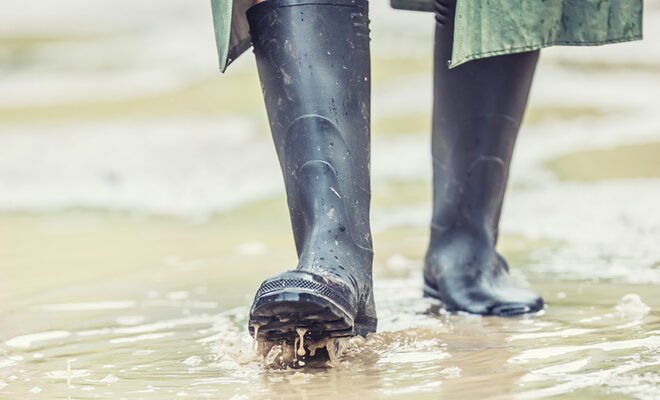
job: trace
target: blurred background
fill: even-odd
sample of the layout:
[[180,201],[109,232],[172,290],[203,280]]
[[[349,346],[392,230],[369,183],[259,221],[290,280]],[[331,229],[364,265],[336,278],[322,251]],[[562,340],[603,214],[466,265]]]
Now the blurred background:
[[[555,48],[543,50],[514,158],[503,214],[500,249],[510,261],[514,277],[539,291],[549,304],[545,317],[511,320],[427,316],[422,298],[420,273],[430,215],[430,145],[433,14],[391,10],[385,1],[372,1],[372,135],[373,223],[376,251],[377,300],[384,339],[368,348],[379,362],[355,356],[363,374],[337,371],[281,375],[263,370],[244,351],[246,314],[254,292],[264,277],[296,264],[280,170],[270,137],[253,56],[248,50],[223,76],[218,71],[209,1],[25,0],[3,3],[0,15],[0,398],[161,398],[166,397],[313,398],[344,390],[343,397],[375,392],[380,397],[464,392],[467,383],[492,382],[471,387],[470,395],[495,395],[514,392],[526,399],[572,392],[585,397],[619,396],[651,399],[660,396],[658,315],[660,272],[660,0],[645,1],[644,41],[593,48]],[[291,383],[325,382],[316,390]],[[419,372],[406,377],[411,365]]]

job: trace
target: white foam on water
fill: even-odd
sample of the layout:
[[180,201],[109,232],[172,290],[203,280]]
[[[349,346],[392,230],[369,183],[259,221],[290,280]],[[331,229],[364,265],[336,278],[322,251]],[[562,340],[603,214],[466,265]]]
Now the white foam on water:
[[57,339],[65,338],[71,335],[71,333],[67,331],[61,330],[54,331],[50,331],[28,334],[14,337],[4,342],[8,347],[21,348],[27,348],[32,347],[32,345],[40,342],[56,340]]
[[632,294],[628,294],[623,296],[615,308],[622,316],[632,318],[638,319],[643,317],[649,313],[651,309],[649,306],[644,303],[639,295],[634,293]]
[[[624,394],[643,400],[657,400],[660,396],[660,377],[659,373],[648,372],[641,374],[630,373],[612,376],[609,379],[613,392]],[[660,368],[660,364],[656,364],[656,368]]]
[[533,370],[521,378],[521,382],[544,381],[550,378],[560,378],[569,373],[574,373],[579,371],[583,368],[588,365],[590,361],[590,357],[577,360],[553,365]]
[[85,337],[86,336],[93,336],[104,335],[112,332],[111,328],[103,328],[99,329],[85,330],[76,332],[76,335],[79,336]]
[[[613,392],[632,395],[636,398],[643,399],[657,399],[660,389],[656,384],[659,380],[655,374],[638,375],[631,373],[643,366],[634,360],[629,360],[607,369],[599,369],[595,371],[577,374],[561,373],[554,369],[547,371],[546,378],[557,378],[559,382],[549,387],[527,391],[516,394],[515,399],[536,399],[564,395],[585,388],[606,386],[608,390]],[[529,381],[542,377],[543,371],[536,370],[525,376],[523,380]],[[567,367],[579,370],[584,360],[569,364]],[[527,378],[531,374],[540,374],[536,377]]]
[[127,316],[120,316],[115,319],[115,320],[119,325],[130,326],[137,325],[143,323],[146,319],[146,317],[142,315],[129,315]]
[[86,369],[70,369],[65,370],[60,370],[50,371],[45,374],[49,378],[59,380],[65,380],[69,381],[72,379],[85,377],[93,375],[94,371]]
[[191,356],[182,361],[183,364],[195,367],[199,366],[203,361],[199,356]]
[[570,328],[566,329],[562,329],[557,331],[541,332],[527,333],[515,334],[510,337],[509,340],[520,340],[535,339],[551,337],[567,337],[581,335],[594,332],[594,329],[574,328]]
[[524,350],[520,354],[509,359],[509,363],[522,364],[555,357],[565,356],[571,353],[581,352],[581,351],[598,349],[599,350],[610,351],[626,349],[632,349],[643,348],[650,349],[660,347],[660,336],[654,336],[644,337],[646,338],[616,341],[607,341],[599,343],[571,346],[559,346]]
[[395,353],[382,355],[378,360],[378,363],[403,365],[408,364],[426,363],[446,359],[451,357],[450,353],[439,351],[434,352],[432,351],[420,351],[416,349],[412,349],[411,351],[402,351]]
[[137,350],[131,353],[132,355],[139,356],[143,356],[155,353],[156,351],[157,350],[147,349],[143,349],[141,350]]
[[107,375],[98,382],[106,383],[110,384],[115,383],[119,381],[119,378],[111,374],[109,374]]
[[134,336],[128,337],[122,337],[110,339],[109,342],[113,344],[131,343],[143,341],[149,341],[161,339],[167,337],[174,336],[176,332],[162,332],[160,333],[153,333]]
[[193,315],[182,318],[169,319],[146,324],[122,327],[112,329],[113,334],[133,334],[151,332],[162,330],[170,330],[178,327],[211,323],[215,321],[218,317],[214,315],[201,314],[199,315]]
[[[0,139],[0,169],[8,172],[0,177],[0,191],[6,194],[0,198],[0,210],[31,210],[46,211],[72,207],[85,207],[132,211],[137,213],[174,215],[204,221],[210,214],[282,192],[276,157],[269,142],[253,138],[255,123],[243,117],[207,118],[172,117],[166,123],[162,119],[97,123],[92,124],[51,126],[47,129],[37,126],[7,128]],[[241,171],[239,180],[236,174],[229,171]],[[68,160],[64,165],[61,161],[63,157]],[[109,157],[119,153],[122,157]],[[243,151],[247,146],[251,152]],[[56,137],[54,143],[47,143]]]

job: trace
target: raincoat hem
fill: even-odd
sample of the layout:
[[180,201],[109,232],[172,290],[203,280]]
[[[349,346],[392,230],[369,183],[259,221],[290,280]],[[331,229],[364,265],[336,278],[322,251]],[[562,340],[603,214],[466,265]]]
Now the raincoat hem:
[[231,15],[231,10],[232,2],[217,3],[211,0],[211,7],[213,20],[214,34],[216,42],[216,46],[219,62],[219,67],[220,71],[224,72],[228,66],[227,57],[229,47],[230,35],[230,30],[231,24],[227,24],[224,15]]
[[252,46],[252,43],[250,39],[245,39],[235,46],[231,48],[227,56],[226,62],[223,68],[219,70],[224,73],[227,69],[229,65]]
[[554,46],[595,46],[633,41],[642,40],[642,34],[628,37],[597,41],[552,41],[519,47],[496,50],[479,53],[474,53],[455,61],[452,59],[448,66],[451,69],[473,60],[502,55],[506,55],[511,54],[537,50]]

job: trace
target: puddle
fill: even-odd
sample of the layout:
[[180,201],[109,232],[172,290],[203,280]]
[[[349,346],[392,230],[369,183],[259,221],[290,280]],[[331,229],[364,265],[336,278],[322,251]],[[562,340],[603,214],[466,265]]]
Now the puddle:
[[[653,371],[660,363],[660,334],[651,330],[659,321],[657,314],[634,319],[618,315],[613,307],[584,305],[551,306],[547,314],[515,319],[485,318],[464,315],[452,316],[433,314],[434,304],[419,298],[417,279],[399,280],[379,284],[376,290],[390,298],[377,302],[381,311],[380,332],[351,345],[333,368],[311,367],[284,370],[265,368],[261,359],[256,356],[244,326],[247,306],[213,314],[194,314],[184,318],[166,319],[124,329],[112,322],[119,316],[113,313],[96,323],[103,326],[92,330],[42,332],[14,337],[3,343],[7,353],[0,362],[3,381],[2,395],[11,398],[23,398],[37,386],[47,398],[125,395],[156,399],[169,396],[196,398],[205,397],[269,398],[276,395],[285,398],[323,398],[330,395],[368,396],[375,392],[379,398],[395,398],[406,393],[436,395],[506,395],[513,392],[524,398],[536,398],[568,392],[631,393],[627,380],[649,381],[645,398],[658,395],[658,388],[653,385]],[[156,311],[147,305],[140,306],[149,315]]]
[[247,315],[254,291],[264,278],[296,264],[277,161],[269,138],[251,53],[237,61],[226,76],[219,76],[208,5],[186,1],[66,0],[67,7],[18,3],[0,16],[0,357],[0,399],[200,399],[322,399],[553,398],[660,398],[660,268],[658,138],[660,2],[648,0],[644,41],[595,49],[544,49],[511,171],[511,181],[503,210],[500,249],[510,262],[513,278],[538,290],[548,304],[539,314],[508,319],[444,313],[437,303],[421,297],[421,269],[430,215],[430,159],[431,61],[432,15],[391,11],[385,2],[372,4],[373,104],[373,220],[375,251],[375,292],[379,321],[378,332],[365,340],[349,339],[331,367],[312,362],[293,368],[266,368],[247,332]]
[[615,179],[637,179],[660,178],[660,142],[651,142],[606,149],[587,150],[561,156],[548,162],[547,167],[555,173],[560,179],[567,180],[592,181]]
[[[545,312],[512,319],[446,314],[438,303],[421,297],[420,250],[424,244],[424,230],[388,230],[374,236],[383,249],[376,258],[376,298],[379,320],[379,331],[365,340],[352,339],[332,367],[306,361],[297,368],[266,368],[246,330],[249,301],[260,280],[295,255],[288,253],[289,240],[272,240],[280,235],[251,237],[239,227],[231,243],[224,224],[187,227],[187,223],[154,219],[139,221],[106,216],[108,221],[99,223],[86,244],[101,258],[114,252],[121,232],[141,231],[128,238],[136,247],[129,257],[112,258],[113,263],[101,264],[79,284],[66,285],[57,280],[45,281],[37,292],[15,290],[9,299],[5,287],[27,285],[37,276],[52,275],[43,259],[5,251],[2,258],[17,268],[31,269],[30,276],[2,274],[3,310],[0,314],[0,397],[5,398],[179,398],[318,399],[330,396],[393,398],[432,398],[437,396],[542,398],[570,392],[588,399],[614,394],[648,399],[659,395],[657,368],[660,364],[659,295],[654,285],[552,279],[534,269],[533,253],[549,244],[504,236],[502,247],[518,277],[524,276],[549,304]],[[53,220],[52,214],[17,217],[2,216],[13,231],[24,232]],[[78,244],[68,231],[76,217],[68,213],[69,226],[61,232],[51,226],[37,240],[42,242],[50,238],[61,250]],[[215,242],[224,243],[218,253],[195,259],[170,256],[156,261],[155,255],[170,242],[173,254],[192,246],[199,255],[213,250]],[[77,265],[66,265],[67,269],[89,268],[88,260],[82,257]],[[112,271],[112,266],[121,259],[125,267]],[[264,268],[266,260],[277,260],[277,265]],[[240,262],[242,271],[227,275]],[[80,213],[81,221],[90,221],[90,214]],[[64,264],[52,264],[53,270],[64,270]],[[142,264],[135,261],[146,258],[153,261]],[[198,241],[203,235],[213,241]]]

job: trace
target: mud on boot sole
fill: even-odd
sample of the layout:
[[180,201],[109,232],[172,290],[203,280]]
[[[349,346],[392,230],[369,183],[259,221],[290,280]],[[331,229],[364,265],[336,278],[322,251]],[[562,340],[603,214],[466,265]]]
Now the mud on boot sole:
[[255,332],[255,326],[258,326],[258,338],[273,341],[282,341],[293,342],[298,337],[297,328],[302,328],[306,329],[305,339],[318,340],[331,337],[348,337],[358,335],[365,337],[376,330],[376,319],[352,313],[348,302],[329,288],[318,283],[300,279],[275,279],[264,282],[258,292],[251,310],[249,318],[249,332],[254,338]]

